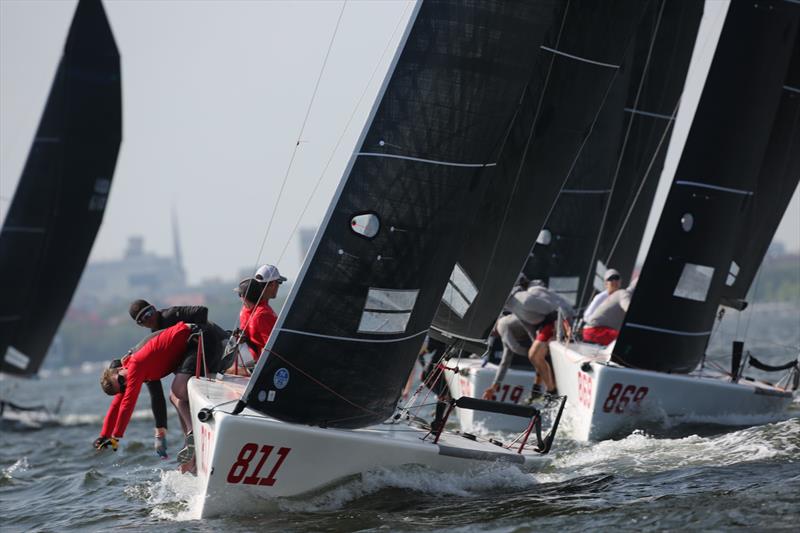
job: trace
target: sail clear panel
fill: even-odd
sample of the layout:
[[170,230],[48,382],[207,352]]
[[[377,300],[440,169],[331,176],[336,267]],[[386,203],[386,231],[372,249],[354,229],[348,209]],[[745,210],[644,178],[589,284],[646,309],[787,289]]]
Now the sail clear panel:
[[585,308],[595,292],[605,290],[603,276],[607,268],[619,270],[626,285],[629,281],[652,199],[655,192],[672,128],[672,117],[680,98],[702,12],[702,1],[649,2],[637,26],[636,35],[625,59],[625,73],[616,82],[593,133],[583,150],[570,179],[561,191],[546,224],[554,233],[553,245],[546,247],[536,245],[523,272],[531,279],[551,280],[555,276],[573,275],[582,279],[574,302],[577,308]]
[[[112,33],[100,0],[81,0],[74,15],[62,57],[32,146],[0,236],[0,354],[5,354],[0,363],[0,371],[31,376],[37,372],[71,300],[82,273],[103,217],[121,140],[121,89],[119,57]],[[24,367],[20,356],[29,358]]]
[[[676,174],[626,318],[613,352],[614,360],[634,367],[660,371],[690,372],[702,359],[735,251],[746,232],[744,215],[750,208],[784,93],[783,89],[795,44],[800,6],[786,2],[731,2],[720,38]],[[686,264],[701,265],[714,271],[703,298],[689,298],[673,292],[684,276]],[[685,213],[693,214],[692,228],[686,232],[681,221]]]
[[[591,246],[590,242],[577,242],[555,225],[540,233],[558,192],[575,178],[576,189],[589,189],[586,174],[594,173],[588,160],[577,179],[575,171],[588,139],[594,135],[614,135],[605,130],[603,115],[606,109],[614,109],[616,126],[609,123],[609,129],[619,129],[623,119],[629,69],[625,58],[631,55],[637,27],[648,8],[648,2],[629,1],[613,2],[574,1],[563,3],[548,22],[548,31],[539,37],[540,44],[526,92],[503,152],[490,190],[484,197],[458,262],[478,288],[478,296],[463,316],[447,305],[440,305],[433,324],[436,330],[452,338],[471,339],[486,338],[537,239],[542,240],[545,252],[557,257],[568,256],[576,246]],[[588,198],[602,206],[603,194],[590,190],[585,194],[579,193],[570,196]],[[564,271],[563,276],[583,276],[584,272]]]
[[[337,427],[360,427],[382,421],[391,416],[452,272],[469,223],[483,194],[496,175],[496,162],[532,70],[546,21],[561,2],[451,1],[422,1],[406,35],[373,113],[335,198],[243,398],[249,407],[286,421]],[[354,216],[372,212],[382,223],[370,239],[351,230]],[[418,291],[412,302],[397,302],[396,318],[385,316],[393,313],[375,291]],[[291,378],[280,391],[274,386],[277,372],[288,372]],[[360,326],[374,327],[382,317],[391,331],[359,331]]]

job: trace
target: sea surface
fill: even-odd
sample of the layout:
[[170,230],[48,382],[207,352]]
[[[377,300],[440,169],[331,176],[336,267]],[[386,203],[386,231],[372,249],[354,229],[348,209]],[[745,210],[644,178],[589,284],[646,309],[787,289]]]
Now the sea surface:
[[[262,513],[244,513],[232,507],[226,517],[198,520],[198,484],[195,478],[177,473],[174,456],[182,442],[177,420],[170,406],[169,459],[161,461],[152,451],[152,421],[146,392],[118,452],[95,452],[90,445],[98,433],[109,399],[99,390],[99,366],[45,373],[37,380],[1,379],[0,396],[27,405],[61,406],[57,416],[39,421],[34,417],[3,421],[0,427],[0,527],[1,531],[136,530],[144,528],[160,531],[489,531],[493,532],[580,531],[590,528],[633,530],[797,530],[800,519],[800,400],[796,399],[783,420],[762,426],[729,428],[706,426],[692,428],[689,434],[667,438],[637,432],[620,440],[583,444],[570,439],[568,423],[557,439],[547,469],[527,475],[511,467],[490,467],[470,475],[443,474],[421,467],[375,470],[313,496],[265,502]],[[800,350],[800,305],[762,303],[741,317],[726,318],[715,335],[709,360],[726,366],[731,338],[746,335],[747,348],[774,365],[797,357]]]

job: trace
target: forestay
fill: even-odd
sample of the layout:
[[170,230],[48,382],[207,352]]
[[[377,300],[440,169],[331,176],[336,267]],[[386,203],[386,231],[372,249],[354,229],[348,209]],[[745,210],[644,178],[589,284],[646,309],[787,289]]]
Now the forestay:
[[686,144],[627,316],[614,350],[614,360],[630,366],[658,371],[689,372],[696,367],[704,353],[733,259],[740,242],[751,237],[750,230],[744,226],[757,186],[781,101],[785,94],[785,82],[795,41],[800,5],[787,2],[732,2],[729,10]]
[[542,14],[541,3],[449,1],[422,2],[416,9],[364,132],[296,283],[237,409],[247,406],[285,421],[336,427],[360,427],[385,420],[394,409],[454,266],[466,225],[494,174],[498,155],[527,82],[538,45],[535,39]]
[[20,375],[33,375],[38,371],[79,281],[103,217],[121,140],[121,90],[119,54],[100,0],[81,0],[74,15],[62,57],[32,146],[0,236],[0,371]]

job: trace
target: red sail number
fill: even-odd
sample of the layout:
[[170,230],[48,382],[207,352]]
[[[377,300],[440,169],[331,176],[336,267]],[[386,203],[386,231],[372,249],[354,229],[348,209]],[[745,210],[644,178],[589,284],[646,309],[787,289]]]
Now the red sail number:
[[[518,404],[522,396],[524,390],[522,386],[516,386],[512,389],[509,385],[505,384],[500,387],[500,389],[491,395],[490,399],[496,401],[505,402],[508,398],[508,402]],[[503,394],[498,400],[497,395],[501,393]],[[511,392],[509,397],[509,391]]]
[[236,460],[232,465],[227,476],[227,482],[234,484],[242,482],[245,484],[254,485],[274,486],[276,480],[275,476],[292,448],[283,447],[279,448],[277,452],[278,458],[266,477],[260,477],[259,475],[266,462],[274,449],[274,446],[268,445],[262,445],[260,451],[261,456],[251,474],[245,477],[253,460],[259,452],[259,446],[255,443],[248,443],[243,446],[238,455]]
[[603,411],[609,413],[623,413],[632,402],[638,406],[648,393],[649,387],[637,387],[634,385],[624,385],[620,383],[614,383],[611,388],[607,397],[603,405]]

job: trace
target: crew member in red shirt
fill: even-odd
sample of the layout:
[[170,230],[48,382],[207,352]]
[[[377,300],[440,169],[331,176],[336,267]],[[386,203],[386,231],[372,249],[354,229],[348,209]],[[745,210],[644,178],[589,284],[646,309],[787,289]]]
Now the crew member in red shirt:
[[240,321],[239,326],[242,333],[242,340],[247,344],[253,358],[256,363],[267,342],[277,320],[277,315],[267,302],[271,299],[275,298],[281,284],[286,280],[274,265],[264,265],[258,269],[254,278],[248,278],[240,282],[238,290],[243,303],[240,313]]
[[[170,398],[188,431],[187,435],[191,434],[191,423],[186,386],[189,377],[187,360],[193,357],[196,361],[196,347],[186,347],[194,329],[183,321],[176,324],[156,334],[134,353],[122,360],[122,367],[105,369],[101,378],[101,386],[105,393],[114,396],[105,418],[100,436],[95,442],[95,447],[101,449],[109,446],[116,450],[119,441],[123,436],[135,407],[142,386],[146,381],[159,380],[174,372],[176,376],[173,382]],[[213,367],[215,361],[207,360],[209,367]]]

